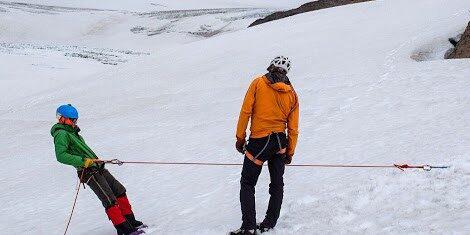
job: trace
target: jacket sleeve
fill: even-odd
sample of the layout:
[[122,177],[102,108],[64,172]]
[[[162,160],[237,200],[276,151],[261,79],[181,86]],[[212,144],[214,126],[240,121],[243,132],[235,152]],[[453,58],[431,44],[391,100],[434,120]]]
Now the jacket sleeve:
[[299,116],[299,101],[298,103],[297,95],[295,93],[295,98],[296,102],[294,108],[291,112],[288,117],[287,127],[288,131],[288,141],[287,154],[291,156],[293,156],[295,152],[295,148],[296,148],[299,131],[298,132]]
[[80,156],[69,154],[67,151],[70,141],[70,140],[67,135],[67,133],[63,131],[59,131],[54,137],[55,151],[57,160],[61,163],[68,165],[70,165],[76,167],[83,167],[84,163],[84,159]]
[[257,85],[258,79],[255,79],[250,85],[250,86],[245,96],[242,107],[240,113],[237,126],[236,137],[240,139],[245,139],[246,137],[246,131],[249,120],[251,117],[253,111],[253,107],[255,100],[256,87]]

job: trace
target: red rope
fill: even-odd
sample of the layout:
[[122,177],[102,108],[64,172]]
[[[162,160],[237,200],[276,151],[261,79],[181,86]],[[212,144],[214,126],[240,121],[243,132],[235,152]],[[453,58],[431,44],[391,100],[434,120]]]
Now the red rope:
[[394,168],[397,166],[393,165],[354,165],[330,164],[292,164],[287,166],[309,167],[322,167],[341,168]]
[[[335,164],[290,164],[286,166],[295,167],[316,167],[339,168],[397,168],[401,170],[408,168],[418,168],[423,169],[428,171],[432,169],[436,168],[440,169],[449,168],[449,166],[428,166],[430,165],[413,166],[405,164],[401,165],[396,164],[392,165],[357,165]],[[94,161],[99,162],[121,165],[126,164],[141,164],[164,165],[188,165],[211,166],[241,166],[244,164],[238,163],[222,163],[200,162],[170,162],[148,161],[121,161],[117,159],[107,160],[103,160],[97,159]],[[66,235],[75,209],[78,196],[80,189],[80,185],[83,179],[86,168],[82,172],[76,188],[76,192],[73,204],[64,233]]]
[[120,165],[125,164],[144,164],[163,165],[194,165],[213,166],[240,166],[244,164],[234,163],[211,163],[191,162],[163,162],[143,161],[119,161],[119,163],[116,163],[108,161],[102,161],[106,163],[111,163]]
[[[335,164],[290,164],[286,166],[295,167],[316,167],[339,168],[397,168],[401,170],[409,168],[416,168],[428,170],[435,168],[448,168],[448,166],[431,166],[427,165],[415,166],[411,166],[407,164],[397,165],[399,164],[389,165],[357,165]],[[244,164],[238,163],[223,163],[201,162],[170,162],[148,161],[121,161],[117,159],[111,160],[95,160],[101,162],[115,164],[119,165],[128,164],[141,164],[164,165],[189,165],[210,166],[241,166]]]
[[80,185],[82,181],[84,175],[85,169],[83,169],[80,177],[77,184],[75,197],[74,200],[72,208],[66,226],[64,233],[64,235],[66,235],[67,232],[73,215],[77,200],[80,189]]
[[[241,166],[244,164],[240,163],[222,163],[200,162],[163,162],[143,161],[124,161],[117,163],[109,162],[107,163],[119,164],[117,165],[124,164],[143,164],[164,165],[191,165],[214,166]],[[322,164],[290,164],[285,166],[298,167],[337,167],[335,168],[344,167],[368,168],[394,168],[397,166],[393,165],[342,165]]]

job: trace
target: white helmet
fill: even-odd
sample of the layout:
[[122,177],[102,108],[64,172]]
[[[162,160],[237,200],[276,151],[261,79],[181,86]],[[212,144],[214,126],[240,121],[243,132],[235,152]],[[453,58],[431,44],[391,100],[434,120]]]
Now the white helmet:
[[286,71],[287,74],[291,68],[291,62],[288,57],[282,56],[278,56],[272,60],[270,65],[272,65],[276,67],[280,68]]

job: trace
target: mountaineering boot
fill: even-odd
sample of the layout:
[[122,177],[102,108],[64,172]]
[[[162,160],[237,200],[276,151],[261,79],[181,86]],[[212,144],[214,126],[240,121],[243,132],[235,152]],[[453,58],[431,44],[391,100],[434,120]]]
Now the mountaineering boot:
[[143,231],[139,230],[138,230],[131,225],[128,221],[124,221],[123,223],[116,225],[115,226],[118,235],[135,235],[144,233]]
[[116,198],[117,199],[117,203],[122,214],[125,218],[133,227],[138,228],[147,227],[140,221],[136,220],[129,201],[126,194],[123,194],[123,195]]
[[106,209],[106,213],[116,229],[118,235],[128,235],[132,234],[138,230],[132,226],[126,219],[122,214],[120,209],[117,204]]
[[258,223],[260,224],[257,224],[257,230],[261,233],[267,232],[271,230],[272,228],[273,230],[273,228],[262,223]]
[[129,223],[134,227],[138,229],[140,228],[144,228],[148,226],[147,225],[143,224],[143,222],[136,220],[134,214],[127,214],[129,215],[124,215],[124,216]]
[[256,229],[248,230],[240,228],[241,229],[238,229],[229,233],[229,235],[257,235]]

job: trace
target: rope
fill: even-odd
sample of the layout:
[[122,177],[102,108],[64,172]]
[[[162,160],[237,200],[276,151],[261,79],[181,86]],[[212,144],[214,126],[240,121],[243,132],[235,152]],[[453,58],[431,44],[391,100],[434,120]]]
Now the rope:
[[[426,171],[430,171],[432,169],[442,169],[449,168],[449,166],[437,166],[423,165],[415,166],[406,164],[398,165],[400,164],[388,165],[358,165],[336,164],[289,164],[288,167],[312,167],[335,168],[396,168],[402,170],[412,168],[422,169]],[[119,165],[128,164],[138,164],[161,165],[187,165],[210,166],[241,166],[244,164],[238,163],[224,163],[202,162],[171,162],[149,161],[123,161],[116,159],[110,160],[95,160],[100,162]]]
[[77,200],[80,189],[80,185],[82,181],[84,175],[85,169],[83,169],[80,177],[77,184],[76,188],[76,192],[72,208],[66,226],[64,233],[64,235],[66,235],[73,215]]
[[244,164],[236,163],[224,163],[196,162],[163,162],[143,161],[114,161],[118,159],[112,159],[114,160],[107,161],[103,161],[104,163],[108,163],[120,165],[125,164],[143,164],[162,165],[190,165],[209,166],[241,166]]
[[[417,168],[422,169],[426,171],[430,171],[432,169],[443,169],[450,168],[450,166],[439,166],[421,165],[415,166],[406,164],[398,165],[400,164],[388,165],[358,165],[336,164],[290,164],[285,166],[294,167],[311,167],[334,168],[396,168],[402,171],[409,168]],[[123,161],[116,159],[109,160],[105,160],[95,159],[95,162],[99,162],[111,164],[115,164],[120,166],[124,164],[138,164],[161,165],[186,165],[209,166],[241,166],[244,164],[238,163],[224,163],[202,162],[171,162],[149,161]],[[83,179],[84,174],[86,169],[83,169],[80,178],[77,183],[75,196],[70,214],[65,228],[64,235],[66,235],[76,206],[78,195],[80,191],[80,185]]]

